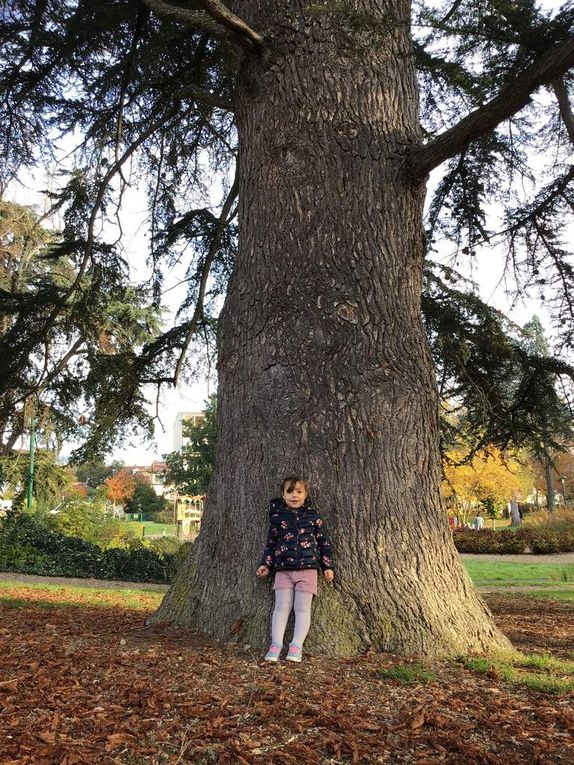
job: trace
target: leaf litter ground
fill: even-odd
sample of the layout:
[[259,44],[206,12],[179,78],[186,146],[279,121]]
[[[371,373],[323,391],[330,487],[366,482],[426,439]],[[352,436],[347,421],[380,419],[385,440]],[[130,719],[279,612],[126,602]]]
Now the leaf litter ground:
[[[574,763],[574,695],[554,696],[503,682],[495,673],[477,674],[452,661],[424,665],[435,674],[431,681],[404,683],[389,678],[388,671],[405,664],[405,660],[389,654],[372,654],[345,661],[307,656],[302,664],[265,665],[251,650],[231,645],[213,647],[189,631],[161,627],[145,628],[144,618],[160,597],[149,593],[132,594],[131,600],[106,594],[103,605],[70,588],[43,590],[14,585],[0,608],[0,764],[5,765],[263,765],[418,764],[500,765]],[[498,623],[521,651],[545,651],[564,658],[574,658],[574,603],[488,595],[488,600]]]

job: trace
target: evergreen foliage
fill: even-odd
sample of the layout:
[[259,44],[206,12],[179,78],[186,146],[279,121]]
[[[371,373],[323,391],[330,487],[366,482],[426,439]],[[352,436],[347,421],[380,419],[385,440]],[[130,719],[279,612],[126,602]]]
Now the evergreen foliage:
[[173,574],[174,556],[169,554],[161,554],[137,543],[130,548],[114,548],[104,549],[79,537],[68,536],[53,529],[47,521],[39,516],[27,513],[12,513],[0,523],[0,570],[51,576],[84,577],[128,581],[168,582]]
[[[545,444],[555,450],[562,450],[572,436],[572,385],[574,370],[567,362],[540,352],[540,346],[530,343],[528,325],[523,329],[511,322],[500,312],[484,303],[471,288],[461,289],[465,282],[452,268],[431,264],[426,273],[426,287],[422,297],[423,312],[437,369],[441,399],[447,403],[442,418],[443,453],[461,443],[467,448],[469,460],[478,451],[496,446],[504,450],[525,448],[536,456],[541,454]],[[442,278],[436,278],[432,265],[442,273]]]
[[46,444],[58,449],[64,436],[83,436],[93,453],[107,452],[110,437],[121,440],[127,423],[138,424],[147,432],[151,432],[151,420],[145,408],[145,398],[133,378],[139,350],[159,329],[159,310],[146,303],[146,289],[136,289],[125,280],[127,273],[121,262],[91,262],[78,267],[68,241],[69,231],[49,232],[40,226],[39,218],[31,209],[0,202],[0,398],[0,453],[8,454],[30,425],[32,417],[36,419],[37,431]]
[[206,419],[195,426],[192,421],[183,421],[183,433],[186,443],[181,450],[163,456],[169,468],[166,474],[166,482],[175,486],[180,493],[194,496],[207,493],[210,479],[214,468],[217,433],[216,413],[217,405],[217,398],[214,393],[206,402],[204,413]]
[[135,477],[135,487],[133,493],[127,499],[124,505],[124,512],[140,516],[142,521],[153,520],[155,516],[163,511],[167,508],[167,501],[162,497],[158,496],[150,484],[137,475]]
[[[2,43],[0,145],[5,161],[0,172],[0,191],[24,169],[52,164],[64,140],[68,159],[50,199],[64,220],[62,229],[48,238],[36,220],[33,265],[26,265],[26,286],[1,286],[3,332],[0,338],[0,418],[10,439],[25,428],[26,407],[36,393],[60,435],[83,437],[78,460],[102,452],[138,424],[149,434],[152,425],[144,405],[144,385],[174,384],[186,373],[185,356],[212,340],[215,318],[236,254],[237,185],[233,179],[237,145],[232,103],[242,55],[257,55],[265,41],[241,25],[203,10],[204,3],[114,0],[78,2],[11,0],[4,4],[0,33]],[[422,123],[429,144],[410,153],[414,174],[447,161],[430,205],[428,220],[429,253],[446,240],[453,245],[455,259],[470,258],[481,247],[504,253],[519,291],[539,292],[553,311],[563,349],[573,346],[573,272],[564,231],[574,204],[570,161],[574,127],[569,101],[572,76],[559,57],[572,38],[574,11],[571,2],[550,11],[532,2],[458,0],[442,4],[415,3],[413,25],[422,96]],[[465,438],[474,433],[477,450],[487,443],[520,445],[548,430],[541,411],[555,424],[560,406],[555,381],[573,377],[566,363],[523,349],[517,331],[466,288],[452,285],[453,272],[429,261],[423,308],[444,395],[459,402],[466,414]],[[149,203],[150,244],[145,257],[152,273],[149,283],[134,288],[119,237],[110,236],[102,222],[115,220],[129,184],[146,186]],[[398,22],[390,16],[377,20],[344,4],[309,5],[307,15],[333,13],[339,26],[360,33],[369,45]],[[171,327],[160,327],[166,271],[184,260],[188,292]],[[495,116],[480,113],[455,149],[442,150],[433,139],[491,100]],[[503,94],[512,92],[523,101],[504,118]],[[209,194],[214,178],[221,182],[221,200],[214,204]],[[550,428],[549,440],[555,448],[564,435]],[[545,163],[544,183],[535,169]]]
[[78,481],[82,482],[91,489],[96,489],[104,483],[105,479],[121,469],[123,467],[123,463],[115,461],[108,465],[101,461],[97,460],[92,460],[76,466],[75,471]]
[[[60,504],[63,500],[72,491],[73,475],[69,468],[57,463],[56,456],[52,450],[36,450],[34,476],[34,504],[37,511],[41,513],[50,511]],[[7,499],[12,499],[13,508],[22,508],[26,502],[29,468],[29,452],[14,452],[8,455],[0,456],[0,484]]]

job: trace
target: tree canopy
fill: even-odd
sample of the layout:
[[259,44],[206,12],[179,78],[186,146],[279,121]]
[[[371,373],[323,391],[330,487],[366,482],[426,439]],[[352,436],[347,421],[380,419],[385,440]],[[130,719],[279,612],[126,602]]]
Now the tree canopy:
[[[150,432],[151,424],[144,403],[144,386],[174,384],[190,373],[185,357],[212,340],[217,314],[236,254],[237,184],[234,179],[237,149],[233,102],[243,59],[273,56],[274,31],[254,29],[218,2],[108,1],[21,0],[3,4],[0,36],[2,42],[0,143],[5,161],[0,171],[0,190],[8,188],[26,168],[51,168],[51,207],[64,221],[60,231],[46,233],[47,222],[28,220],[35,233],[25,235],[30,262],[12,246],[10,273],[19,272],[26,282],[2,285],[1,414],[8,443],[22,427],[23,402],[38,394],[61,434],[78,436],[85,444],[78,457],[100,452],[138,423]],[[414,3],[411,27],[420,83],[425,144],[405,148],[404,162],[415,179],[444,164],[429,206],[427,284],[423,306],[443,382],[464,393],[467,408],[479,418],[485,444],[518,440],[543,367],[551,366],[555,375],[573,375],[567,364],[510,349],[499,320],[456,280],[456,272],[436,264],[435,250],[448,244],[455,260],[470,259],[483,247],[506,259],[517,291],[541,292],[554,315],[561,348],[572,347],[573,275],[565,231],[574,202],[570,161],[574,127],[569,95],[572,82],[574,11],[571,4],[541,6],[533,2],[458,0],[453,3]],[[378,16],[351,3],[318,3],[302,11],[309,23],[329,15],[338,44],[372,47],[399,22],[392,12]],[[145,188],[149,204],[149,250],[138,257],[152,268],[149,281],[134,288],[117,223],[129,185]],[[188,292],[171,326],[159,326],[168,270],[185,261]],[[524,382],[512,400],[503,401],[497,381],[519,372]],[[9,236],[14,245],[20,235],[14,227]],[[222,191],[214,203],[213,180]]]
[[144,287],[134,289],[120,263],[94,262],[82,268],[69,250],[66,232],[49,231],[41,225],[41,218],[30,208],[0,201],[0,379],[0,453],[8,454],[28,428],[33,416],[43,438],[56,449],[64,437],[85,436],[93,452],[103,452],[110,438],[121,439],[127,425],[136,423],[149,433],[151,427],[143,393],[129,381],[133,376],[139,349],[159,329],[159,311],[149,304]]
[[141,520],[153,520],[156,515],[164,510],[168,507],[167,501],[162,497],[158,496],[152,487],[148,479],[144,476],[136,474],[134,477],[134,488],[132,493],[126,499],[124,503],[124,512],[140,516]]

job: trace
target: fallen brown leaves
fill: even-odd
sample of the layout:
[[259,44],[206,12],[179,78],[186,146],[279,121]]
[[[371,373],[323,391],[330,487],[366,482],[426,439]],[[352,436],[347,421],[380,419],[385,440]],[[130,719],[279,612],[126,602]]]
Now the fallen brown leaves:
[[[552,697],[475,674],[450,661],[433,664],[438,680],[427,684],[404,685],[379,678],[379,669],[403,662],[398,656],[371,654],[351,661],[306,657],[302,665],[264,665],[249,649],[209,646],[189,632],[161,628],[145,629],[141,611],[91,607],[47,609],[31,602],[24,608],[0,608],[0,762],[4,765],[264,765],[327,765],[346,764],[433,765],[437,763],[475,765],[554,765],[574,762],[574,698]],[[574,639],[574,604],[506,599],[489,599],[501,625],[523,648],[553,647],[552,640],[559,634],[561,655],[569,655],[564,642]],[[20,588],[17,597],[26,597],[26,588]]]

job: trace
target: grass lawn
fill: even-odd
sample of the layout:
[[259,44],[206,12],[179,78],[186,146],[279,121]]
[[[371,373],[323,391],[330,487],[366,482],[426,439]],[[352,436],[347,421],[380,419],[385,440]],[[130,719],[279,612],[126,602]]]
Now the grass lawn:
[[74,608],[87,607],[116,608],[141,611],[155,610],[159,605],[165,593],[151,590],[135,589],[99,589],[91,587],[82,587],[67,585],[33,584],[0,580],[0,605],[9,608],[20,608],[32,606],[50,608]]
[[546,584],[550,585],[563,583],[574,584],[574,564],[522,563],[483,561],[475,559],[465,559],[464,564],[476,586],[521,586]]
[[566,589],[561,589],[534,590],[524,591],[520,591],[520,595],[528,598],[552,600],[565,601],[574,601],[574,589]]
[[141,536],[141,528],[144,527],[145,531],[145,536],[176,536],[176,528],[175,524],[170,524],[158,523],[150,521],[144,521],[142,524],[137,521],[131,521],[127,523],[130,526],[138,527]]

